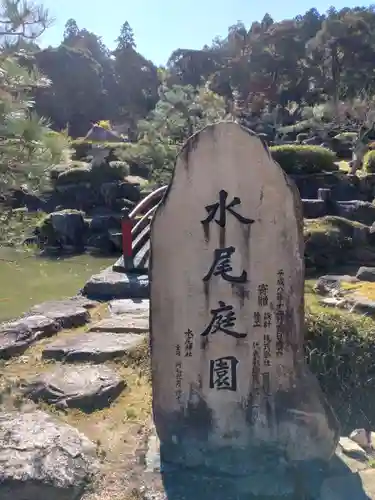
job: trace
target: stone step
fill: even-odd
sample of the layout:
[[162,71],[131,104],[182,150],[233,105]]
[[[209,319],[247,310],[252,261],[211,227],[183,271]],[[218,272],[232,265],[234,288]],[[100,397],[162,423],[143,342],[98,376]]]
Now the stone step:
[[120,357],[124,357],[129,354],[142,344],[145,337],[143,335],[130,333],[124,334],[109,332],[89,332],[68,338],[59,340],[47,346],[43,352],[43,358],[48,359],[63,360],[68,362],[81,361],[90,361],[98,363]]
[[53,336],[61,329],[60,323],[51,318],[39,314],[35,314],[13,321],[0,324],[0,359],[6,359],[23,354],[27,348],[40,339]]
[[104,319],[99,322],[92,325],[89,331],[98,332],[130,333],[149,333],[149,326],[148,313],[146,317],[128,314],[123,314]]
[[62,328],[67,329],[79,327],[84,325],[90,320],[90,316],[88,309],[92,307],[95,302],[88,300],[84,297],[75,297],[66,300],[52,301],[46,302],[35,306],[30,310],[29,314],[40,314],[48,318],[50,318],[58,322]]
[[118,300],[113,300],[109,302],[109,310],[111,315],[121,315],[130,313],[133,314],[147,314],[148,316],[149,310],[149,299],[116,299]]
[[110,405],[112,401],[117,398],[125,387],[125,382],[110,368],[104,365],[85,365],[65,366],[58,366],[53,369],[38,376],[33,380],[29,382],[23,390],[24,394],[34,401],[42,400],[59,408],[77,408],[86,412],[90,412],[101,409]]

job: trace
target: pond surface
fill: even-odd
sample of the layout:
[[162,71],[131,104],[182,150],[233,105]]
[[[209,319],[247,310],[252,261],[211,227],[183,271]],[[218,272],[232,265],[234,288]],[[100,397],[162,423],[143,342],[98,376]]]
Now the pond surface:
[[117,257],[94,257],[87,254],[60,258],[46,258],[38,257],[31,253],[0,247],[0,321],[14,318],[25,312],[32,306],[44,301],[65,298],[77,294],[90,276],[113,264]]

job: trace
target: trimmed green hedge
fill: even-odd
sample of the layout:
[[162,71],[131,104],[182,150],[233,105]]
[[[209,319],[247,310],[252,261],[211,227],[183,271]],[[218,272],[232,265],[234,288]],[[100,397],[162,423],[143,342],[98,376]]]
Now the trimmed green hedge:
[[364,157],[363,164],[363,168],[365,172],[370,173],[375,173],[375,150],[370,150],[372,151],[368,151]]
[[308,174],[325,172],[330,171],[337,171],[338,167],[334,162],[336,161],[336,157],[334,153],[328,149],[319,146],[299,145],[282,145],[270,147],[270,151],[274,159],[287,174]]

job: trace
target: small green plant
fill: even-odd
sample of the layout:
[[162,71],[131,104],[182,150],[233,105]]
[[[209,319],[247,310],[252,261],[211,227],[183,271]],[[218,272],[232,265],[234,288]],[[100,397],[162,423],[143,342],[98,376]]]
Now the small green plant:
[[328,149],[319,146],[297,145],[282,145],[270,147],[270,151],[273,158],[287,174],[310,174],[315,173],[337,171],[339,166],[335,165],[336,157],[334,153]]
[[370,150],[372,151],[368,151],[365,156],[363,162],[363,167],[366,173],[375,173],[375,150]]
[[355,142],[358,138],[358,133],[354,132],[343,132],[341,133],[336,135],[334,138],[335,139],[340,140],[339,141],[351,143]]

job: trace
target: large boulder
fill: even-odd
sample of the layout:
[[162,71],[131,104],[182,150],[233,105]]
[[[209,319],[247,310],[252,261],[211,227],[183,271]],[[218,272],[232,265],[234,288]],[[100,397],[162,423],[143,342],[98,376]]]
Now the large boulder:
[[149,294],[149,284],[148,275],[145,274],[139,275],[135,273],[116,272],[110,267],[98,274],[92,276],[86,283],[82,291],[83,295],[96,300],[107,300],[133,298],[148,298]]
[[54,212],[48,215],[39,225],[36,232],[41,244],[44,246],[59,246],[63,248],[83,249],[87,225],[82,212],[75,210],[61,210],[63,211]]
[[114,213],[109,213],[107,214],[95,214],[89,223],[89,229],[90,233],[102,233],[107,231],[111,229],[115,229],[120,230],[121,228],[121,215]]
[[371,226],[375,221],[375,207],[372,203],[361,201],[355,200],[351,200],[353,201],[339,202],[336,204],[337,210],[337,215],[345,218],[351,220],[359,222]]
[[375,267],[367,267],[363,266],[361,267],[360,267],[356,275],[356,278],[361,281],[374,282],[375,282]]
[[96,234],[98,233],[91,234],[88,238],[86,242],[86,250],[91,253],[105,255],[110,255],[115,253],[119,251],[118,250],[112,240],[108,231],[102,233]]
[[84,411],[89,412],[104,408],[120,395],[125,386],[125,382],[110,368],[106,366],[75,365],[73,366],[59,366],[50,371],[43,373],[25,386],[24,393],[34,401],[43,400],[60,408],[78,408]]
[[40,500],[44,499],[65,500],[78,500],[99,469],[95,445],[77,430],[70,426],[59,422],[44,412],[37,411],[28,413],[13,412],[9,413],[0,413],[0,500]]

